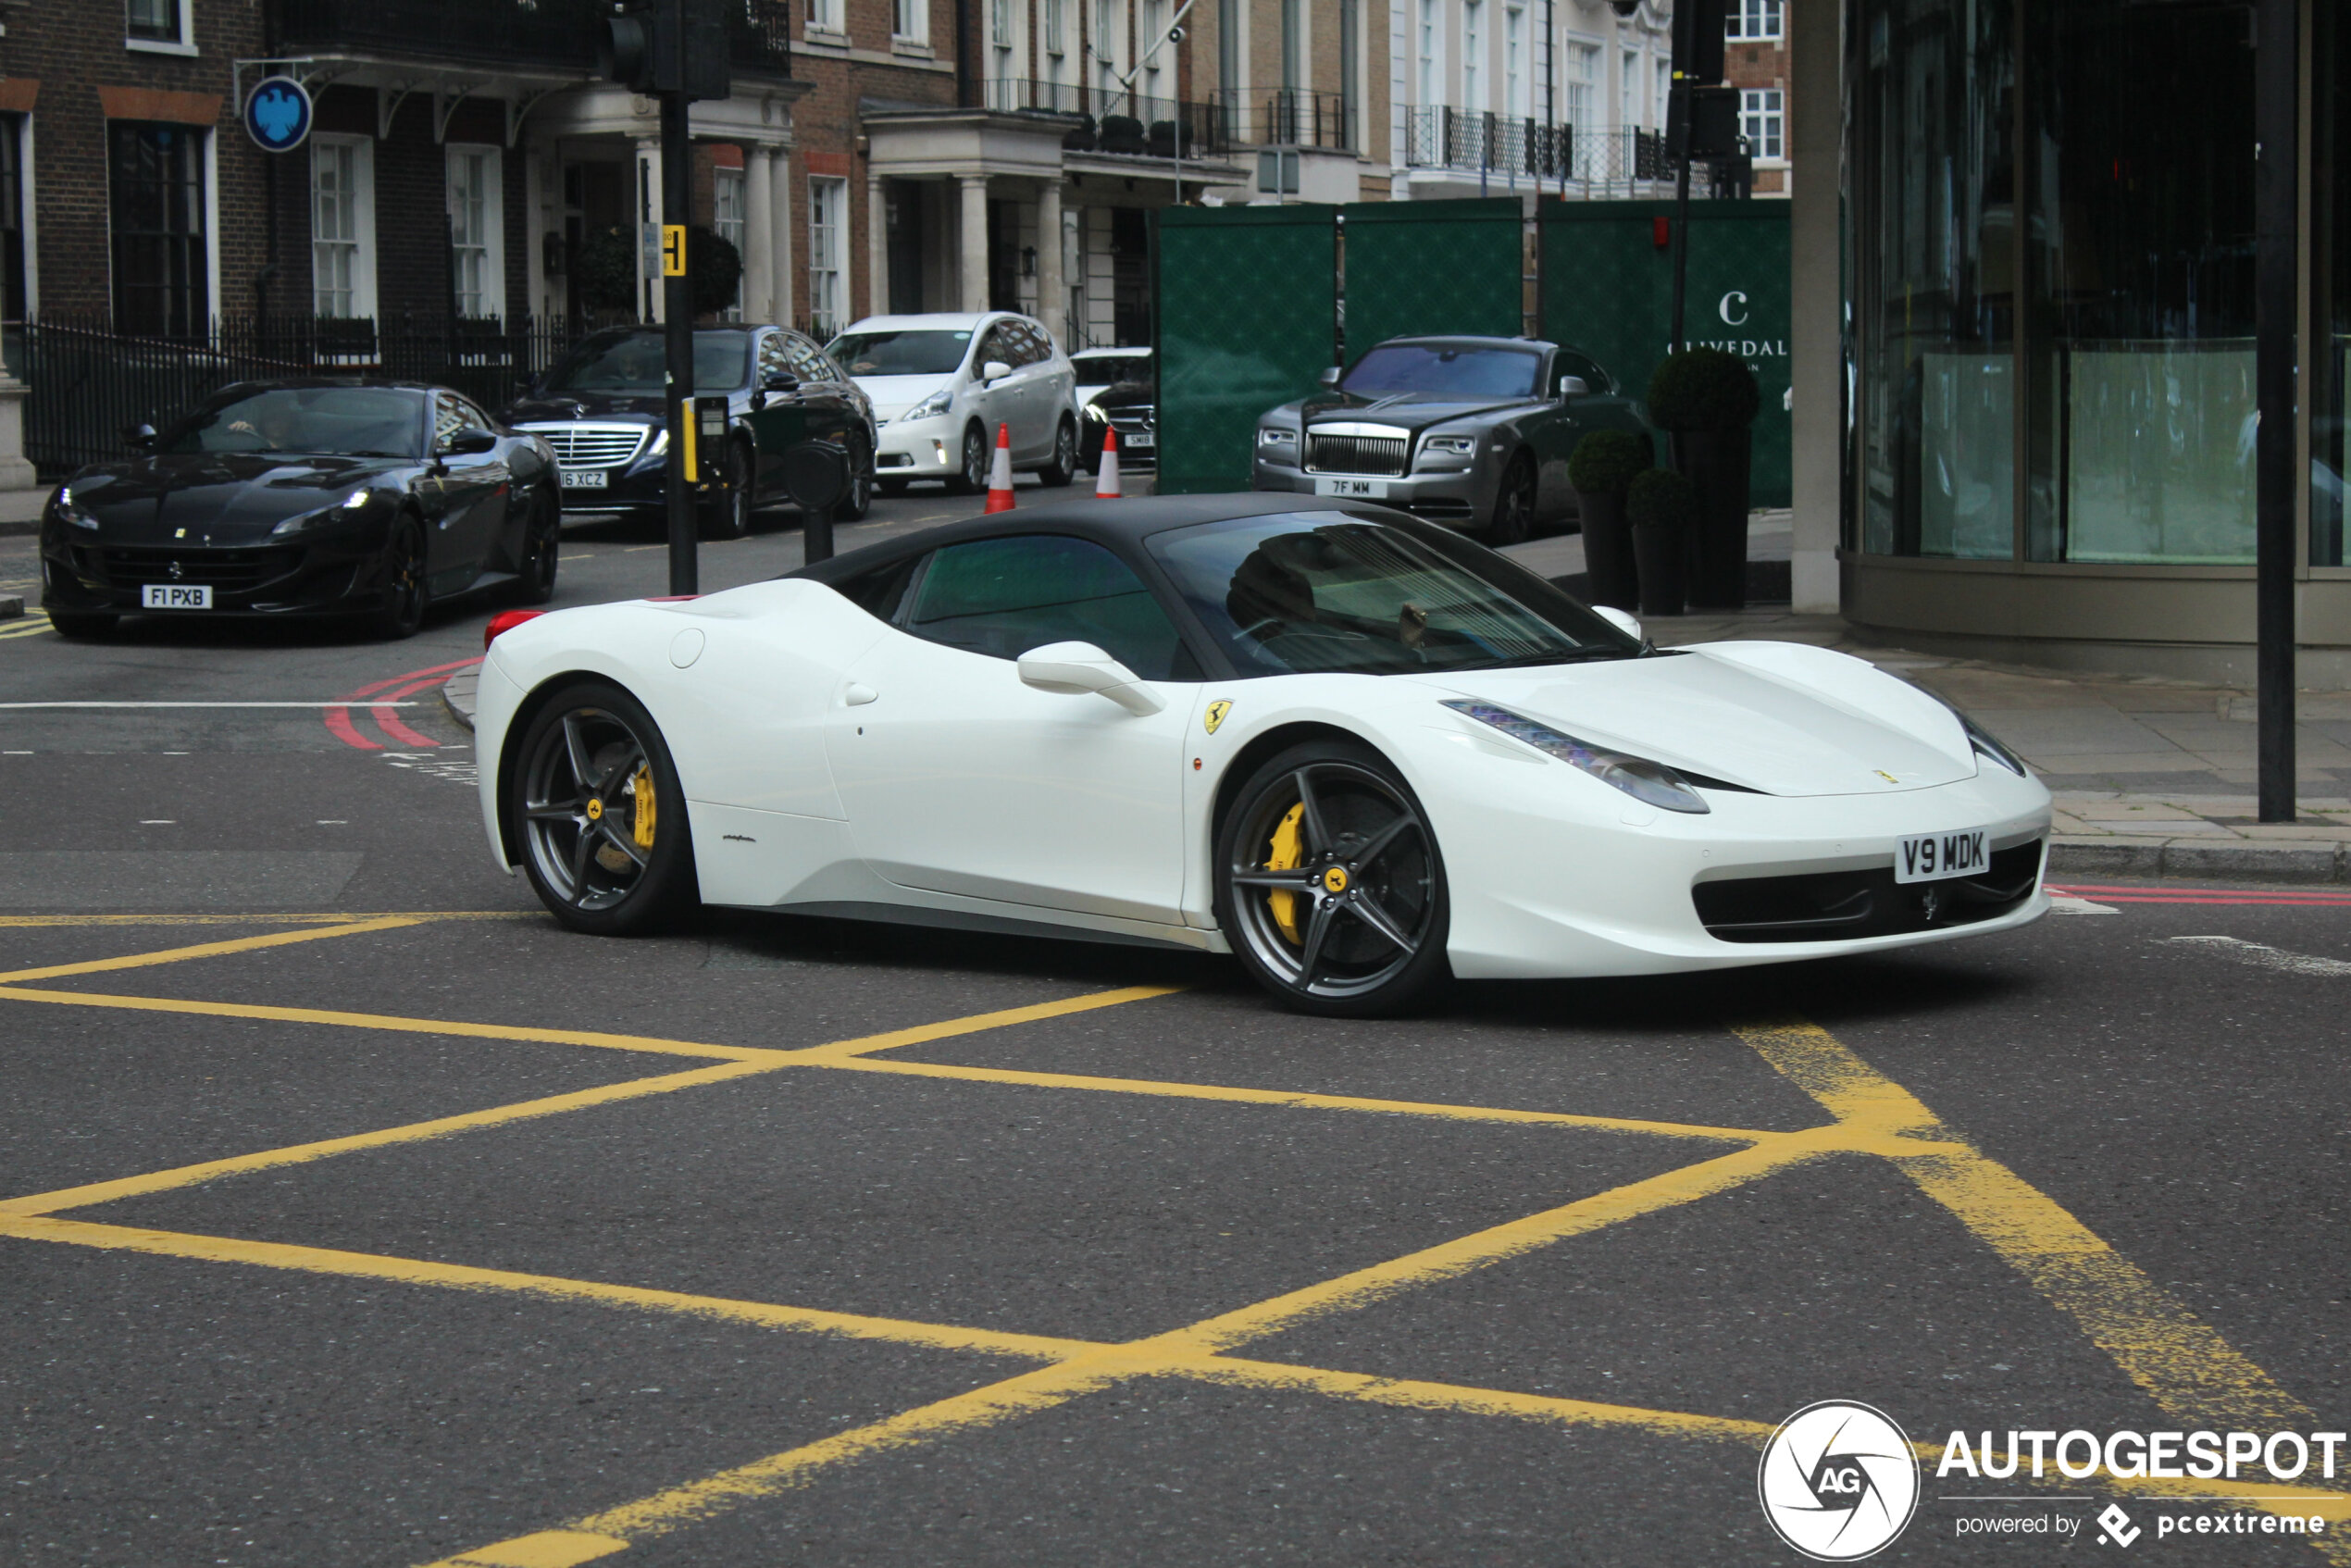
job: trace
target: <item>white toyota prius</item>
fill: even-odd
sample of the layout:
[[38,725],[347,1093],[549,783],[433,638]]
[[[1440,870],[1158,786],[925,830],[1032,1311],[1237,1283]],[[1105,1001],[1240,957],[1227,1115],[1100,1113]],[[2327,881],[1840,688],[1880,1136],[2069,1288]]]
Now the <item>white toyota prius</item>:
[[1311,1013],[1392,1013],[1445,979],[1648,975],[1879,950],[2007,930],[2039,918],[2051,797],[2010,751],[1937,699],[1851,656],[1807,645],[1749,641],[1657,651],[1622,612],[1590,610],[1513,562],[1447,529],[1371,504],[1261,493],[1079,503],[957,523],[865,548],[782,578],[686,601],[635,601],[548,613],[497,635],[481,671],[478,718],[482,811],[499,864],[521,867],[558,919],[586,933],[643,932],[701,903],[1230,952],[1280,1001]]

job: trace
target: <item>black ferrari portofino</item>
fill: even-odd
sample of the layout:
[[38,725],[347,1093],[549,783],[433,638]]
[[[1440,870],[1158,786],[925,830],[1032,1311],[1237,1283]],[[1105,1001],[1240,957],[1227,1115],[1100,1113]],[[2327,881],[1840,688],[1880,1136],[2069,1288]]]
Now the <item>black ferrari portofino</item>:
[[51,499],[42,519],[43,604],[58,633],[72,638],[105,634],[125,615],[362,617],[380,637],[404,638],[417,630],[429,602],[503,587],[521,604],[545,603],[555,585],[560,512],[554,456],[539,438],[501,429],[471,400],[444,387],[295,380],[230,385],[158,434],[142,426],[131,438],[142,455],[78,471]]

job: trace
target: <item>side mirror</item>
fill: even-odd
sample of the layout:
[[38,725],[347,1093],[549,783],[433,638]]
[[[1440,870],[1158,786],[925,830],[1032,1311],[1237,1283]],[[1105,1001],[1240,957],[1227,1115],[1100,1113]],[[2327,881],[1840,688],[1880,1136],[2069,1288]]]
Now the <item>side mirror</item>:
[[1318,377],[1318,384],[1325,389],[1337,389],[1342,375],[1341,367],[1335,366],[1325,367]]
[[984,364],[981,370],[981,380],[984,384],[990,383],[1009,376],[1012,372],[1012,367],[1006,363],[1000,361],[989,361]]
[[134,449],[145,449],[153,447],[157,439],[157,431],[151,424],[141,422],[125,428],[121,435],[126,444]]
[[1642,627],[1637,618],[1623,609],[1606,605],[1592,605],[1593,612],[1604,620],[1637,641],[1644,641]]
[[1561,378],[1558,395],[1561,401],[1589,395],[1590,388],[1585,379],[1571,374]]
[[1016,666],[1022,683],[1038,690],[1063,694],[1100,693],[1138,716],[1159,712],[1165,706],[1163,700],[1140,683],[1140,678],[1098,646],[1081,641],[1067,641],[1039,647],[1021,655]]
[[492,452],[496,447],[500,439],[494,432],[478,428],[461,428],[451,434],[440,446],[439,451],[444,455],[473,455]]
[[767,392],[789,392],[797,391],[801,383],[796,375],[785,370],[770,370],[762,377],[759,385],[759,390]]

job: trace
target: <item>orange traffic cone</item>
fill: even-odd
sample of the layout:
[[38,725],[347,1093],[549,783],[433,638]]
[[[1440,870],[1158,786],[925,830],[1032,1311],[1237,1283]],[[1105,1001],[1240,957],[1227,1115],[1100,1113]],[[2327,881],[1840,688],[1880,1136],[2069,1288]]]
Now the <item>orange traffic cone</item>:
[[990,514],[1015,508],[1015,502],[1014,494],[1008,424],[1000,423],[999,435],[991,468],[985,513]]
[[1117,499],[1123,496],[1114,428],[1105,428],[1103,444],[1098,467],[1098,479],[1095,492],[1096,499]]

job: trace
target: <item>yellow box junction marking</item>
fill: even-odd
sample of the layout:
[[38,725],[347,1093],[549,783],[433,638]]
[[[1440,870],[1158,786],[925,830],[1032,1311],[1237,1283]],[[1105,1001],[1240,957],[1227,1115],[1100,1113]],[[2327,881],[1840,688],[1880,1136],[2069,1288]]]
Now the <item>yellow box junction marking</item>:
[[[1231,1386],[1297,1389],[1395,1406],[1628,1429],[1759,1447],[1771,1428],[1755,1422],[1239,1359],[1232,1350],[1316,1318],[1355,1310],[1582,1235],[1731,1189],[1796,1164],[1856,1152],[1888,1158],[2071,1318],[2173,1418],[2195,1425],[2312,1429],[2316,1416],[2065,1210],[1946,1127],[1923,1104],[1819,1027],[1799,1020],[1734,1026],[1735,1034],[1835,1118],[1830,1125],[1791,1132],[876,1059],[878,1052],[1167,994],[1171,988],[1128,988],[811,1047],[765,1050],[573,1030],[540,1029],[340,1012],[24,989],[12,983],[175,963],[450,918],[499,917],[471,914],[270,917],[320,927],[0,975],[0,999],[267,1019],[716,1058],[719,1064],[391,1128],[0,1201],[0,1235],[127,1251],[717,1318],[794,1331],[1040,1360],[1033,1370],[545,1530],[468,1549],[433,1568],[567,1568],[813,1479],[831,1466],[989,1426],[1138,1377],[1177,1377]],[[1742,1144],[1746,1147],[1139,1340],[1115,1344],[989,1331],[320,1249],[55,1219],[54,1212],[371,1148],[430,1139],[794,1066],[888,1073],[1024,1087],[1221,1101],[1265,1106],[1540,1125]],[[2351,1521],[2351,1495],[2316,1487],[2231,1483],[2247,1506]],[[2103,1476],[2108,1484],[2134,1494],[2186,1496],[2208,1483]],[[2330,1562],[2351,1564],[2351,1542],[2323,1537],[2309,1542]],[[0,924],[137,922],[143,917],[15,917]],[[145,923],[212,923],[202,917],[157,917]]]

